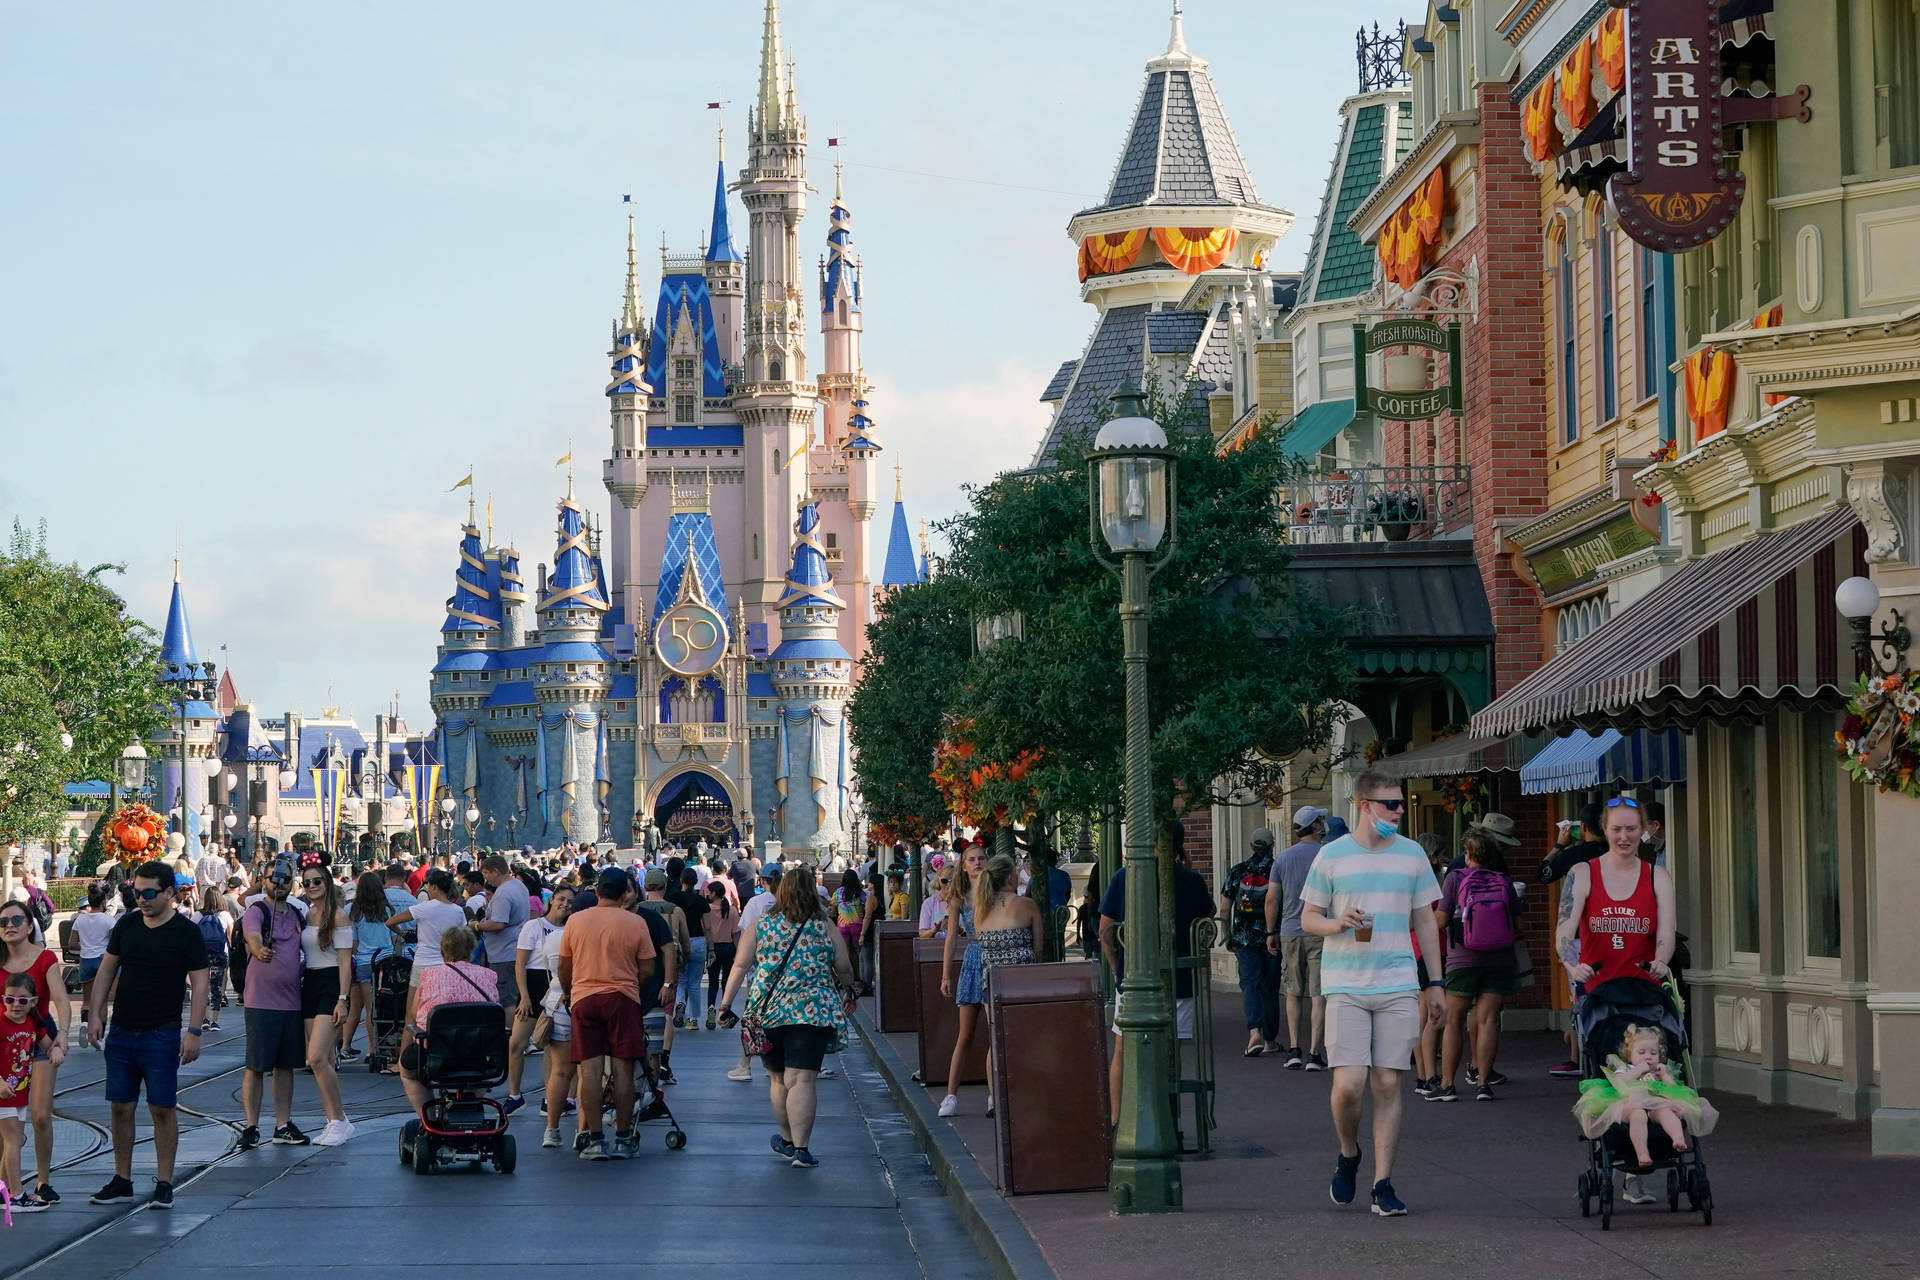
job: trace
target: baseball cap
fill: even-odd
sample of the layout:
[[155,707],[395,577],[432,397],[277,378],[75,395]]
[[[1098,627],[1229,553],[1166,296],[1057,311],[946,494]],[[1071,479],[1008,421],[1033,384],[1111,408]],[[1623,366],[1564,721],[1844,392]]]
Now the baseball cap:
[[1309,827],[1314,823],[1330,816],[1329,811],[1323,808],[1310,805],[1303,805],[1295,811],[1292,820],[1293,826],[1298,829],[1303,829]]
[[655,890],[665,890],[667,886],[667,877],[663,870],[656,868],[647,871],[645,878],[645,888],[650,891]]
[[764,863],[759,877],[776,883],[782,874],[782,866],[776,861]]
[[631,886],[631,878],[625,870],[612,866],[601,869],[596,884],[598,897],[602,898],[619,899]]
[[1269,829],[1261,828],[1253,832],[1249,839],[1251,845],[1271,848],[1275,842],[1275,837]]

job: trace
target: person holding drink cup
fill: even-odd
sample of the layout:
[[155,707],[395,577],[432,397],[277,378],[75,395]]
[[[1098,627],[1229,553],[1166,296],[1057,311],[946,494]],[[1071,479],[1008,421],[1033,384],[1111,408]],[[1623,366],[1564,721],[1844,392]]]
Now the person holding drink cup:
[[1442,983],[1430,980],[1423,992],[1410,941],[1417,933],[1422,954],[1437,957],[1442,953],[1434,908],[1442,894],[1422,846],[1399,833],[1405,804],[1401,782],[1368,770],[1354,781],[1356,820],[1351,833],[1324,846],[1314,861],[1301,894],[1301,928],[1325,939],[1322,962],[1327,1058],[1333,1074],[1331,1104],[1340,1150],[1329,1194],[1336,1204],[1350,1204],[1355,1198],[1360,1157],[1358,1134],[1363,1095],[1370,1091],[1374,1100],[1372,1213],[1396,1217],[1407,1212],[1390,1183],[1402,1112],[1401,1074],[1408,1070],[1423,1021],[1438,1026],[1445,1017]]

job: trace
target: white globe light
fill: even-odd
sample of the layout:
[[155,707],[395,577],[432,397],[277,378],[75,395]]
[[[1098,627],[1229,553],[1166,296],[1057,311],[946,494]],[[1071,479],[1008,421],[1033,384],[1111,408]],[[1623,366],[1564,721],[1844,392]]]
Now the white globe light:
[[282,770],[279,775],[279,785],[282,790],[291,790],[296,784],[296,773],[291,770]]
[[465,813],[465,820],[470,825],[478,821],[481,812],[476,807],[470,806]]
[[443,797],[440,802],[440,808],[443,814],[451,815],[454,811],[456,807],[456,802],[450,797]]
[[1838,612],[1846,618],[1870,618],[1876,610],[1881,599],[1877,586],[1867,577],[1853,576],[1841,582],[1835,590],[1835,601]]
[[210,756],[203,760],[202,765],[205,775],[210,779],[217,777],[222,771],[222,764],[216,757]]
[[185,846],[185,836],[181,833],[177,831],[169,833],[166,841],[167,847],[176,854]]
[[222,820],[222,824],[225,829],[230,832],[236,828],[238,820],[234,813],[230,812],[225,814]]

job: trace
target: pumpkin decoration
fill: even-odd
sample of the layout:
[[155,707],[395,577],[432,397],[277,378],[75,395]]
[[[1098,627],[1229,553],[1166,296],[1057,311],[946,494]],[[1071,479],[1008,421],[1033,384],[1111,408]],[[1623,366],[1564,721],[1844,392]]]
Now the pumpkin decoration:
[[166,822],[162,815],[144,804],[135,803],[123,807],[107,818],[103,842],[105,856],[129,866],[159,855],[166,836]]

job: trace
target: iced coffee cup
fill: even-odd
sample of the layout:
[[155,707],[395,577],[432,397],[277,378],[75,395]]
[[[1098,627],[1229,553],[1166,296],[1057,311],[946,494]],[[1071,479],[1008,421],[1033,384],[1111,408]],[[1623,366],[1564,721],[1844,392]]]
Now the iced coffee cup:
[[1354,938],[1356,942],[1365,943],[1371,943],[1373,936],[1374,916],[1370,913],[1364,914],[1363,923],[1354,929]]

